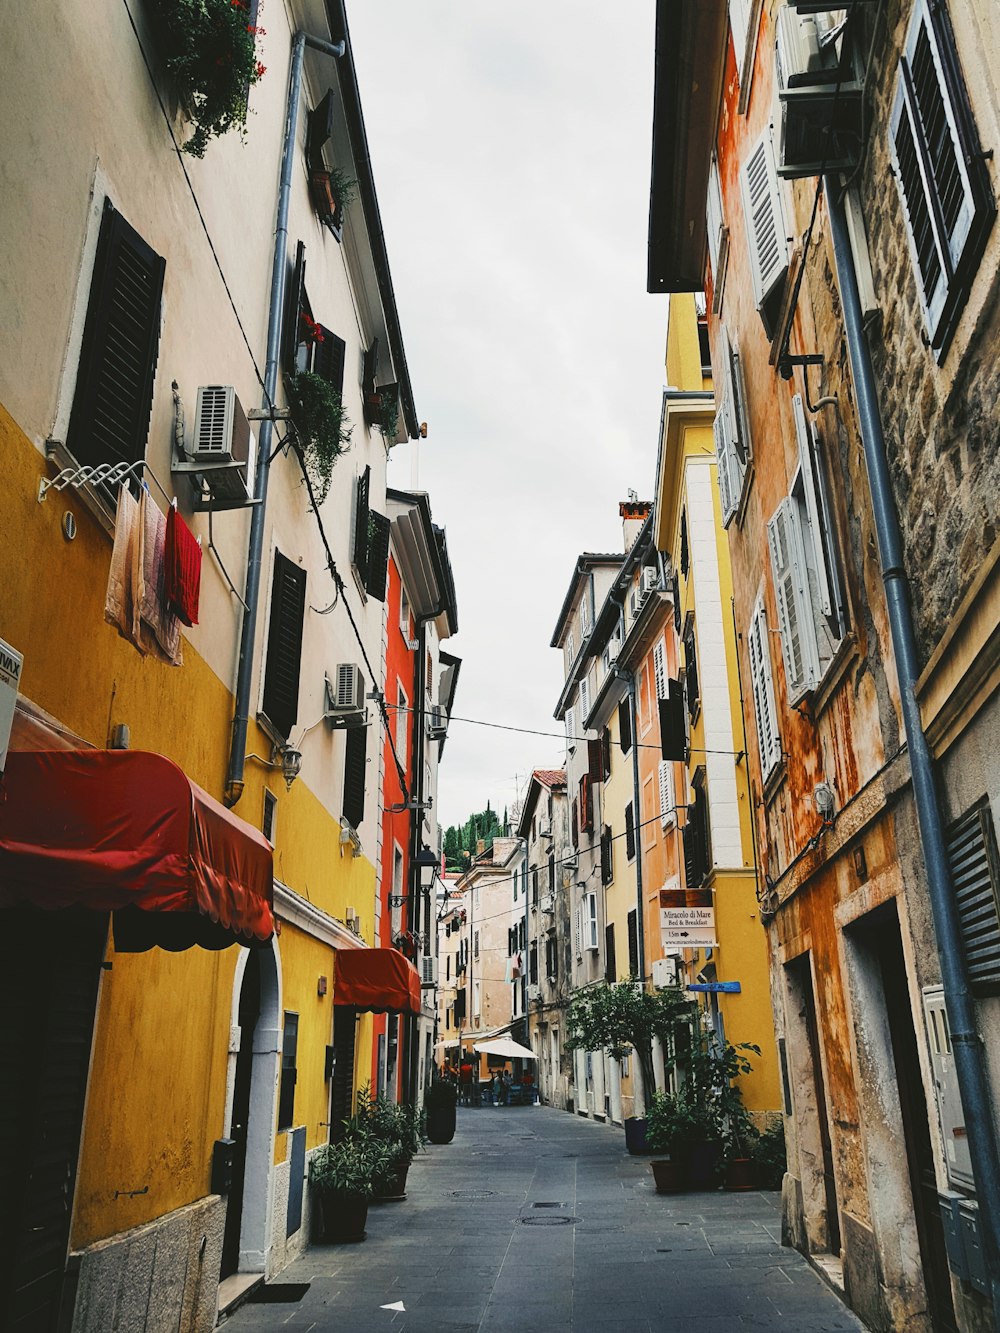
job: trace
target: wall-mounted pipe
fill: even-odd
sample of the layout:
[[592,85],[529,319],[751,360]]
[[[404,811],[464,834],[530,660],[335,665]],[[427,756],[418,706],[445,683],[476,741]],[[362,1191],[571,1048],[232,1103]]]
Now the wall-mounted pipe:
[[825,184],[840,294],[868,477],[889,621],[899,683],[920,840],[926,868],[928,895],[933,916],[946,1008],[969,1145],[993,1297],[994,1326],[1000,1329],[1000,1168],[984,1049],[966,973],[957,900],[950,870],[932,757],[923,728],[916,692],[919,668],[900,527],[891,483],[871,355],[865,336],[858,288],[840,184],[828,177]]
[[245,756],[256,634],[273,423],[271,415],[277,389],[286,282],[288,213],[296,150],[296,136],[304,54],[307,46],[333,58],[340,58],[346,51],[346,43],[333,44],[300,31],[293,36],[282,160],[280,168],[270,291],[262,408],[267,414],[260,424],[255,477],[255,505],[252,511],[244,605],[230,753],[224,800],[229,807],[238,802],[244,787]]

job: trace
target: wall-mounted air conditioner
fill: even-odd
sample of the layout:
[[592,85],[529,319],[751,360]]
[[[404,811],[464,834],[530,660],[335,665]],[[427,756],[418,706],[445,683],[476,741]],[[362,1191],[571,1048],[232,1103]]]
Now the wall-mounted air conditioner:
[[555,901],[553,893],[547,893],[541,897],[539,906],[542,912],[546,913],[550,913],[554,912]]
[[661,988],[675,986],[677,981],[677,960],[673,957],[654,960],[652,964],[652,979],[654,987]]
[[422,988],[432,988],[437,986],[438,982],[438,958],[434,956],[424,956],[421,960],[421,984]]
[[544,818],[539,821],[538,830],[538,834],[539,838],[551,839],[553,835],[551,822],[548,818]]
[[609,666],[617,661],[621,651],[621,640],[618,635],[614,635],[609,642],[607,649],[607,660]]
[[775,56],[779,122],[778,174],[787,179],[817,175],[822,171],[849,169],[857,165],[862,136],[863,69],[855,46],[846,50],[844,39],[845,22],[841,12],[803,10],[786,5],[777,12]]
[[323,719],[333,726],[361,725],[365,719],[365,680],[357,664],[342,663],[337,668],[332,680],[328,675],[325,681],[326,700]]
[[648,566],[642,568],[641,575],[641,589],[644,594],[649,592],[658,590],[659,586],[659,570],[654,567]]
[[248,503],[247,470],[252,437],[249,422],[232,385],[207,385],[198,387],[194,434],[191,455],[195,463],[205,465],[205,470],[197,475],[220,506]]
[[541,992],[539,984],[533,983],[528,985],[527,990],[527,999],[529,1003],[533,1001],[539,1001],[541,997]]
[[431,704],[425,714],[425,722],[428,738],[434,740],[444,739],[447,733],[447,713],[443,705],[437,704]]

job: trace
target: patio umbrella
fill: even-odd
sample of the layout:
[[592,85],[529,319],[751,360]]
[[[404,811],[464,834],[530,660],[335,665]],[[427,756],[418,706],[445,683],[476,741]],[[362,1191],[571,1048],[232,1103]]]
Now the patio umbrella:
[[474,1050],[489,1055],[499,1056],[507,1058],[518,1058],[528,1060],[536,1060],[535,1052],[508,1037],[490,1040],[475,1044]]

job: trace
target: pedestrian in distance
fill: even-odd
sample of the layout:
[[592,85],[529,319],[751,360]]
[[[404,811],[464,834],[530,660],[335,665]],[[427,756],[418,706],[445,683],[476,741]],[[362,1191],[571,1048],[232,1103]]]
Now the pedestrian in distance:
[[509,1070],[505,1068],[502,1075],[502,1085],[503,1105],[511,1105],[512,1078]]

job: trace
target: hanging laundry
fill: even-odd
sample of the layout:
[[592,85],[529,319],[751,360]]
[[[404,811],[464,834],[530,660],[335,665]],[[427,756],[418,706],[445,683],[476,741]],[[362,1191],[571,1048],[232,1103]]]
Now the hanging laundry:
[[165,561],[167,520],[148,492],[144,491],[140,503],[142,519],[143,548],[142,553],[143,584],[140,608],[143,645],[151,654],[172,665],[182,665],[181,631],[180,620],[167,606]]
[[198,623],[200,585],[202,558],[201,547],[175,508],[171,507],[167,516],[165,562],[165,586],[167,606],[185,624],[190,626]]
[[116,628],[121,636],[131,642],[140,652],[144,651],[138,633],[139,620],[137,606],[137,598],[141,576],[137,567],[140,513],[138,504],[125,484],[119,490],[116,514],[115,533],[105,604],[105,619]]

